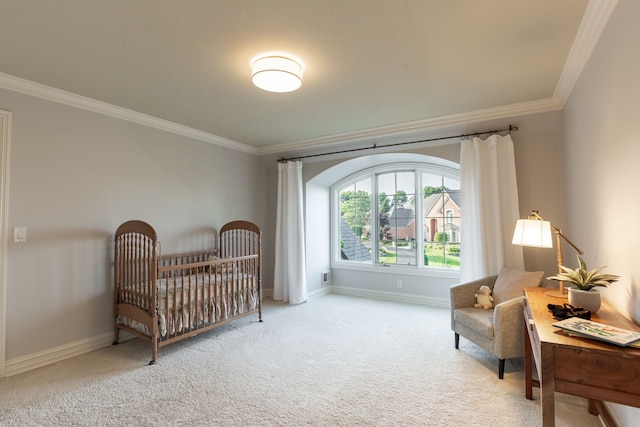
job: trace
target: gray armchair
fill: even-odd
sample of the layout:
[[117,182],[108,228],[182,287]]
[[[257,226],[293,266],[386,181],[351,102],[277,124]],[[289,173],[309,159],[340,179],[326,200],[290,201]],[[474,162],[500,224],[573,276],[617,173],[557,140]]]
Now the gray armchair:
[[[498,372],[499,379],[503,379],[506,359],[523,357],[524,350],[523,310],[524,306],[522,291],[525,287],[534,287],[539,286],[544,272],[527,272],[505,268],[499,275],[492,276],[466,283],[450,286],[451,312],[451,327],[455,335],[455,348],[458,349],[460,336],[464,337],[497,357],[499,361]],[[481,285],[486,285],[493,290],[494,307],[490,309],[475,308],[475,295]]]

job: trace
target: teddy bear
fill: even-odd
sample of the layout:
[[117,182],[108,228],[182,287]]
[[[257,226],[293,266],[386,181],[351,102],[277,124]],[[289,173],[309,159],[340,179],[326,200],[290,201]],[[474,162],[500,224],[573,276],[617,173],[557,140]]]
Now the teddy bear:
[[474,295],[478,301],[473,306],[477,308],[489,309],[493,307],[493,298],[491,295],[492,290],[487,286],[484,285],[479,288],[478,292]]

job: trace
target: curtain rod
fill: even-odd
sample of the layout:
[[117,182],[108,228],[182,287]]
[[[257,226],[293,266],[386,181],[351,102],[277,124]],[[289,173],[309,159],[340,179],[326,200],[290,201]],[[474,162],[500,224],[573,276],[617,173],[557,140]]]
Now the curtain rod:
[[278,159],[278,163],[294,160],[338,154],[381,148],[400,146],[414,144],[457,138],[464,139],[473,136],[488,134],[496,134],[502,132],[507,132],[510,134],[513,132],[518,131],[518,127],[510,125],[508,129],[503,129],[457,135],[412,141],[382,145],[375,144],[370,147],[364,147],[339,151],[338,151],[295,157]]

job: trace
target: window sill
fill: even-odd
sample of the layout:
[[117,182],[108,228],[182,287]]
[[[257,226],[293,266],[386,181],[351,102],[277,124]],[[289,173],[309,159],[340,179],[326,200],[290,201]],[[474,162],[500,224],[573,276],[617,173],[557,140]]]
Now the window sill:
[[340,262],[332,263],[332,269],[338,269],[356,271],[371,272],[388,274],[407,275],[426,277],[451,278],[455,278],[456,279],[460,277],[460,270],[437,268],[418,268],[415,266],[403,266],[386,264],[382,265],[378,264],[374,265],[368,264],[356,264]]

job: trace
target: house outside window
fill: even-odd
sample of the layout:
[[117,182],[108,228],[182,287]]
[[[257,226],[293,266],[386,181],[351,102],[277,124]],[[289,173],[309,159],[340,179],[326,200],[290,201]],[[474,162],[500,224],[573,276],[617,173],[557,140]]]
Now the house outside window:
[[458,178],[452,178],[432,173],[422,173],[423,187],[423,222],[429,233],[424,236],[425,253],[424,264],[448,268],[454,268],[459,269],[460,251],[460,187]]
[[459,170],[438,165],[420,164],[412,167],[405,165],[388,165],[363,171],[335,184],[332,188],[334,205],[333,210],[333,261],[339,265],[378,266],[399,266],[417,269],[459,269],[460,241],[460,199]]

